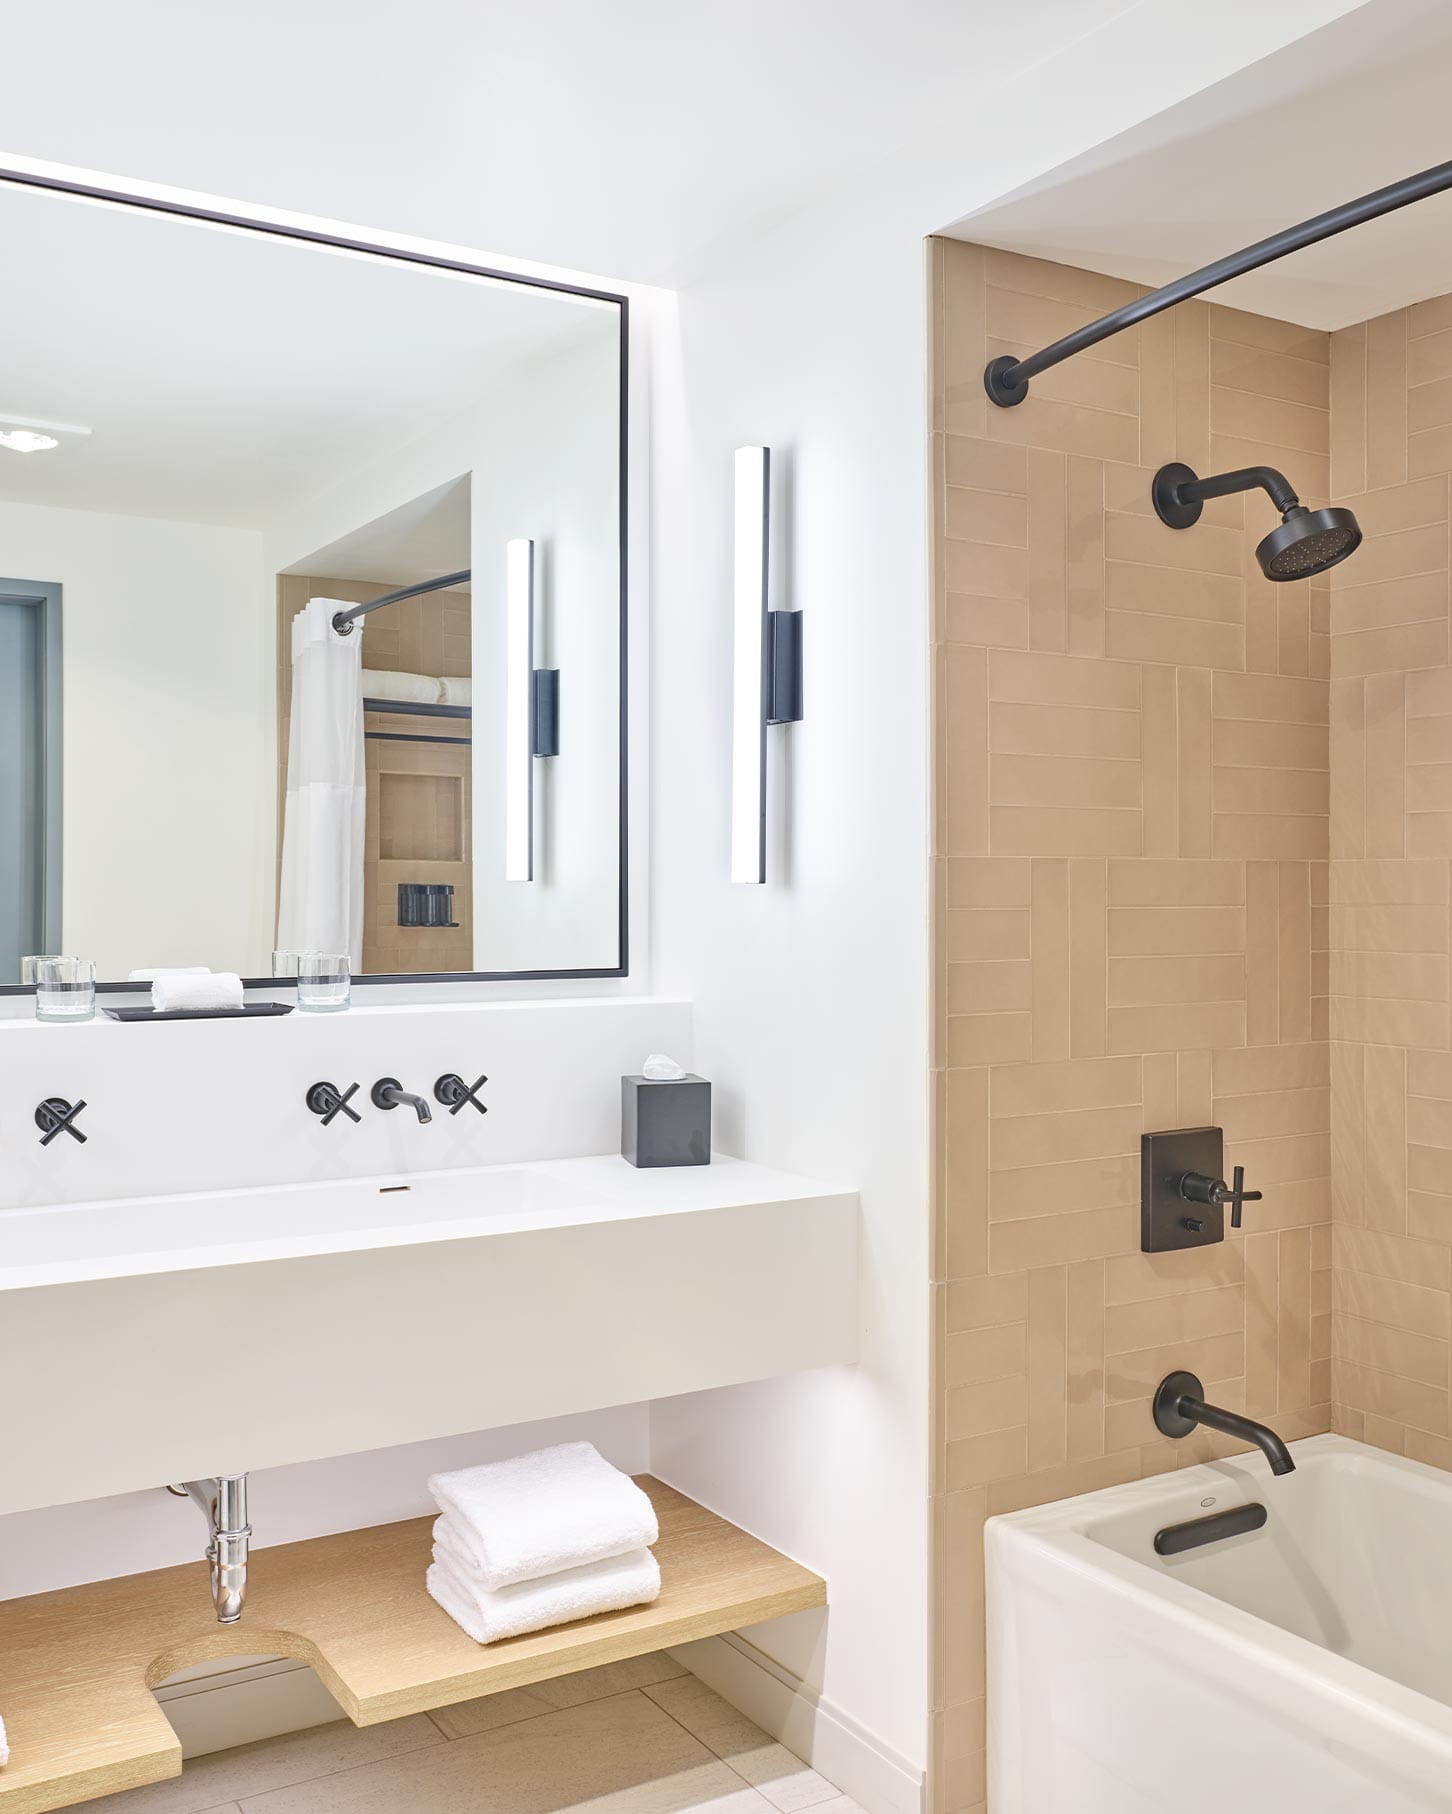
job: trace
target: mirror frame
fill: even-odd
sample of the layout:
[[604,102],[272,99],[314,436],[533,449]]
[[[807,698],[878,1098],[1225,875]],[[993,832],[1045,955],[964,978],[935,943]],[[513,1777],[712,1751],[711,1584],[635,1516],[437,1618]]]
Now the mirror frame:
[[[359,972],[352,977],[353,986],[610,979],[629,975],[629,651],[628,630],[629,374],[630,301],[624,293],[510,272],[438,254],[402,250],[364,239],[269,221],[252,216],[0,166],[0,186],[39,190],[326,248],[609,303],[619,309],[618,468],[619,631],[618,638],[619,733],[617,963],[607,967],[524,970],[387,973]],[[246,988],[290,989],[295,979],[267,976],[241,979]],[[135,992],[145,984],[97,981],[97,993]],[[0,997],[34,995],[34,985],[0,985]]]

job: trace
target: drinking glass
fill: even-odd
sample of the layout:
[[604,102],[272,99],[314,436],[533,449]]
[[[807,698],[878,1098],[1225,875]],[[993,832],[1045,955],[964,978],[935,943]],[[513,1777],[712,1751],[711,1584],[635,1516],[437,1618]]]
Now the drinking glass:
[[46,956],[35,959],[36,995],[36,1018],[48,1022],[73,1022],[93,1019],[95,1011],[95,965],[93,960],[61,956]]
[[347,954],[305,953],[299,955],[297,961],[297,999],[300,1010],[314,1012],[336,1012],[346,1010],[350,1004],[350,960]]

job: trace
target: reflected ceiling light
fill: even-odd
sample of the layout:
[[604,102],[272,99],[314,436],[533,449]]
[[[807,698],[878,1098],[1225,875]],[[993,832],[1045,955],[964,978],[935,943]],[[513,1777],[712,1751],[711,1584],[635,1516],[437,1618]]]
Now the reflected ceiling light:
[[23,454],[54,449],[61,444],[62,438],[88,438],[92,432],[89,427],[18,416],[0,416],[0,447]]

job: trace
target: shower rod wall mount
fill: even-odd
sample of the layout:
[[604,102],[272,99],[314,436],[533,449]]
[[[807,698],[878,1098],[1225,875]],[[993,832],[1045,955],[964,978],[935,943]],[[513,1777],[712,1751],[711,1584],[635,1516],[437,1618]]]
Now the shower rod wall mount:
[[984,387],[990,399],[1001,408],[1017,406],[1029,395],[1029,380],[1056,364],[1172,306],[1287,255],[1363,223],[1452,188],[1452,162],[1445,162],[1345,203],[1230,254],[1130,302],[1023,359],[1003,355],[989,362],[984,371]]

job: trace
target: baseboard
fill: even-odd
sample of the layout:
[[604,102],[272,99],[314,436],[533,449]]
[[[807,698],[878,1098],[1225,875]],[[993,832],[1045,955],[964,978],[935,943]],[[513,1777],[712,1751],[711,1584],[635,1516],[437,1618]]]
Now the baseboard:
[[862,1806],[870,1814],[923,1814],[924,1773],[739,1634],[729,1633],[673,1648],[669,1653],[738,1709]]
[[183,1757],[187,1759],[336,1721],[345,1716],[312,1669],[289,1658],[227,1658],[183,1671],[158,1687],[155,1696],[182,1743]]

